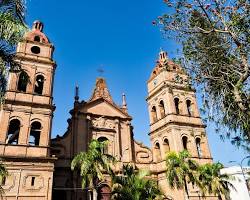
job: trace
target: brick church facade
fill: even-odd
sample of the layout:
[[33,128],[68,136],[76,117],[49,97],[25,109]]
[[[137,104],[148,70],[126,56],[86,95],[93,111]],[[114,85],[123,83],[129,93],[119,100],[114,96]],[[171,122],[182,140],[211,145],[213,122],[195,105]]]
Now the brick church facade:
[[[55,107],[53,103],[53,84],[56,66],[52,56],[54,48],[43,31],[43,23],[35,21],[31,31],[26,34],[23,41],[18,44],[16,58],[23,70],[18,73],[10,73],[5,102],[0,111],[0,156],[6,164],[9,174],[3,185],[5,200],[86,200],[86,191],[81,189],[81,177],[75,172],[70,171],[70,162],[77,153],[87,150],[88,144],[92,138],[102,141],[107,140],[109,141],[106,151],[117,159],[116,169],[120,170],[123,163],[131,163],[139,169],[149,169],[152,173],[152,178],[156,179],[167,199],[178,200],[187,199],[183,191],[171,190],[167,184],[165,176],[165,154],[169,151],[181,151],[186,148],[198,162],[203,163],[212,162],[211,154],[209,148],[205,128],[199,113],[194,89],[189,84],[188,78],[183,69],[168,58],[166,52],[160,51],[159,58],[147,83],[148,91],[147,103],[150,120],[150,130],[149,135],[151,143],[151,149],[134,139],[132,119],[128,112],[125,95],[122,95],[122,106],[118,106],[113,100],[104,78],[97,78],[91,98],[87,101],[80,100],[78,94],[78,87],[76,91],[74,106],[70,112],[71,117],[68,121],[68,128],[64,134],[51,139],[51,130],[53,114]],[[110,179],[106,176],[106,180],[100,183],[98,190],[98,199],[109,199],[110,193]],[[199,200],[199,191],[194,186],[188,186],[190,200]],[[205,199],[217,199],[214,197],[208,197]]]

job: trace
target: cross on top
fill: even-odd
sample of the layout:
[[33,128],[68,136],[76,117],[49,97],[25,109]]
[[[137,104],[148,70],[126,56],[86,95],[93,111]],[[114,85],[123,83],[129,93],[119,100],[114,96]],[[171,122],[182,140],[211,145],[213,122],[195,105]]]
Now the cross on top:
[[104,72],[103,66],[102,64],[98,70],[97,68],[97,71],[101,77],[102,77],[105,71]]

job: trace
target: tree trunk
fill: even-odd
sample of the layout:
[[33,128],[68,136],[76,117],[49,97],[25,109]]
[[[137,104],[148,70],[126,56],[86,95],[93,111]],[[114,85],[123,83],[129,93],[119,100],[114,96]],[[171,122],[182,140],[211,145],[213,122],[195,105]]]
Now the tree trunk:
[[185,189],[185,195],[184,199],[187,200],[189,200],[188,189],[187,184],[185,179],[184,191]]
[[92,191],[90,190],[88,190],[88,199],[91,200],[92,200]]
[[96,189],[93,189],[93,200],[97,200],[97,198],[98,194]]

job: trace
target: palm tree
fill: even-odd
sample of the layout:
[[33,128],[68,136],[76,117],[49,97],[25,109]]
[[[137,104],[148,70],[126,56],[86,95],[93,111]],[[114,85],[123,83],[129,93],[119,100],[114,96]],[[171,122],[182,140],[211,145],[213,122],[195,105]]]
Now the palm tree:
[[88,186],[89,196],[90,199],[92,199],[92,195],[91,194],[93,191],[93,199],[95,200],[97,197],[97,186],[99,182],[104,180],[104,174],[106,173],[110,173],[112,174],[111,164],[115,163],[115,159],[113,156],[104,153],[105,148],[107,144],[107,141],[101,142],[97,140],[92,140],[89,145],[88,150],[87,152],[81,152],[74,157],[71,164],[71,169],[75,171],[76,168],[80,170],[80,174],[82,178],[82,189],[85,189],[87,185]]
[[146,177],[150,175],[148,171],[142,170],[140,170],[136,172],[133,167],[129,165],[125,165],[124,167],[123,165],[123,175],[119,176],[114,176],[113,178],[112,199],[117,200],[148,200],[161,199],[162,195],[161,191],[157,188],[157,183],[153,180]]
[[221,163],[217,162],[219,163],[209,163],[199,166],[198,171],[198,176],[199,182],[197,182],[198,187],[200,188],[203,196],[205,196],[205,194],[212,194],[219,197],[219,199],[222,199],[222,196],[225,196],[227,200],[229,197],[229,187],[234,188],[234,186],[228,181],[233,178],[232,177],[226,174],[221,174],[220,172],[223,167],[224,167]]
[[178,153],[174,152],[169,152],[166,157],[166,175],[167,181],[169,185],[171,188],[182,189],[185,191],[185,195],[187,199],[189,198],[188,193],[187,183],[191,183],[194,185],[197,181],[196,177],[198,165],[195,161],[190,158],[190,154],[185,150]]
[[1,0],[0,3],[0,99],[1,101],[6,88],[6,82],[7,74],[9,70],[20,70],[20,66],[15,60],[15,48],[18,42],[22,39],[24,34],[27,29],[24,21],[25,5],[24,0]]
[[8,175],[8,174],[7,170],[3,164],[3,163],[0,162],[0,194],[1,198],[3,193],[4,192],[2,186],[2,185],[4,181]]

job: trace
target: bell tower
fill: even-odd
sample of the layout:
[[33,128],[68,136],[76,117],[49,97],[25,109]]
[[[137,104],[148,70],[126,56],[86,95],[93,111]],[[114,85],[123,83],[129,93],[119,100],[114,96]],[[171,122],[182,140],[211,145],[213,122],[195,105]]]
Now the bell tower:
[[150,138],[153,149],[153,158],[155,163],[160,162],[165,159],[166,152],[170,151],[181,151],[185,149],[191,153],[193,157],[201,161],[202,162],[211,161],[211,157],[204,125],[202,121],[199,113],[194,89],[189,85],[189,78],[181,66],[175,63],[168,58],[167,53],[161,50],[155,67],[148,81],[148,95],[147,99],[150,116]]
[[51,134],[51,124],[55,107],[53,104],[53,82],[56,65],[53,59],[53,53],[54,47],[43,32],[43,24],[39,21],[34,21],[32,30],[25,34],[24,39],[17,45],[16,60],[20,65],[21,70],[18,72],[10,72],[6,95],[5,96],[5,102],[0,111],[0,157],[4,159],[10,175],[7,179],[3,188],[6,190],[5,195],[7,199],[14,195],[18,198],[31,199],[41,198],[50,200],[54,165],[54,159],[50,157],[50,151],[49,153]]

